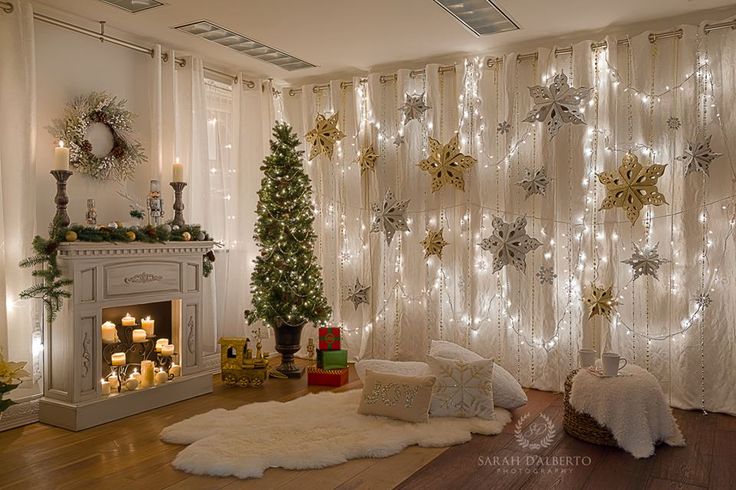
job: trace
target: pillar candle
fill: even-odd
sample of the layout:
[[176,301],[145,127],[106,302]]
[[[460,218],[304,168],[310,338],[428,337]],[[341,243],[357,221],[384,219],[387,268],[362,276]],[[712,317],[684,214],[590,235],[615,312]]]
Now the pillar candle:
[[116,391],[118,390],[119,384],[119,379],[117,375],[115,374],[111,374],[108,378],[108,382],[111,390]]
[[130,378],[133,378],[139,381],[140,383],[140,376],[141,376],[137,369],[134,369],[133,373],[130,376]]
[[136,321],[135,317],[133,317],[128,313],[126,313],[126,316],[122,318],[121,322],[123,326],[135,326],[136,322]]
[[140,380],[142,388],[148,388],[154,385],[154,365],[153,361],[147,360],[142,360],[141,363],[141,371]]
[[113,353],[111,357],[111,362],[113,366],[121,366],[125,364],[126,364],[126,354],[123,352],[119,352],[117,353]]
[[175,377],[181,376],[181,366],[176,364],[172,364],[169,370],[169,374]]
[[178,157],[173,165],[173,182],[184,182],[184,168]]
[[128,391],[135,391],[138,387],[139,383],[138,379],[134,378],[135,377],[131,377],[125,382],[125,386]]
[[162,346],[170,344],[169,343],[169,339],[165,338],[161,338],[156,341],[156,345],[155,348],[156,352],[161,352],[162,348]]
[[154,381],[155,385],[165,384],[168,380],[168,373],[167,373],[163,370],[159,370],[155,375],[155,379]]
[[101,335],[103,343],[115,343],[117,340],[117,332],[116,325],[113,323],[108,321],[103,323],[101,327]]
[[142,329],[134,329],[132,333],[132,338],[134,343],[141,343],[146,341],[147,334],[146,330]]
[[174,353],[174,348],[175,348],[173,344],[169,344],[167,345],[163,345],[161,349],[161,355],[165,357],[171,357]]
[[107,381],[105,379],[101,379],[101,394],[104,395],[109,395],[111,391],[111,384]]
[[64,147],[64,141],[59,141],[59,146],[55,148],[54,157],[53,170],[69,170],[69,148]]
[[141,320],[141,325],[142,327],[145,331],[147,336],[150,337],[154,335],[154,320],[151,319],[150,316],[145,317],[147,318]]

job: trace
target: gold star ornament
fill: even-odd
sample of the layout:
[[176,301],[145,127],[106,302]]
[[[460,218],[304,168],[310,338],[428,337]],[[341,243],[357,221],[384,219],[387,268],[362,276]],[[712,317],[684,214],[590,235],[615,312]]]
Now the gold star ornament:
[[604,317],[610,320],[615,307],[619,305],[618,301],[614,297],[612,285],[607,288],[601,287],[593,283],[591,283],[583,298],[584,303],[590,308],[589,319],[599,315]]
[[463,175],[465,171],[473,166],[477,161],[474,157],[461,153],[459,148],[458,135],[456,134],[446,145],[442,145],[439,141],[429,136],[429,155],[427,159],[421,161],[418,165],[420,169],[429,173],[432,178],[431,187],[433,192],[440,190],[447,184],[453,185],[458,190],[464,191],[464,179]]
[[322,114],[318,114],[315,121],[315,127],[310,130],[305,136],[308,143],[312,144],[309,154],[309,160],[314,160],[319,154],[325,154],[331,161],[336,141],[344,138],[345,134],[337,128],[339,112],[336,112],[328,118]]
[[443,237],[443,228],[441,228],[437,231],[427,230],[427,234],[421,243],[424,249],[425,254],[424,257],[426,259],[435,254],[441,261],[443,249],[448,244]]
[[378,155],[375,151],[373,144],[372,144],[360,150],[358,160],[360,167],[362,173],[368,170],[372,170],[375,168],[375,164],[378,158]]
[[604,172],[597,174],[599,182],[607,188],[607,195],[601,204],[601,210],[619,207],[625,210],[627,218],[633,225],[638,219],[641,211],[645,205],[659,206],[667,203],[664,195],[657,188],[658,179],[664,174],[667,165],[653,164],[644,168],[639,162],[637,156],[631,153],[627,153],[617,171],[609,172]]

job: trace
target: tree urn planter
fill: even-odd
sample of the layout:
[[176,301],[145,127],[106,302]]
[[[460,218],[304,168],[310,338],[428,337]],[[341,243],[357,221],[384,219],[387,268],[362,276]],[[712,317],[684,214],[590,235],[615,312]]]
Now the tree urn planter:
[[302,348],[300,343],[302,330],[306,322],[296,325],[292,325],[282,322],[274,327],[275,339],[275,349],[282,355],[282,362],[276,370],[290,378],[301,378],[304,372],[304,368],[300,368],[295,364],[294,357],[295,353]]

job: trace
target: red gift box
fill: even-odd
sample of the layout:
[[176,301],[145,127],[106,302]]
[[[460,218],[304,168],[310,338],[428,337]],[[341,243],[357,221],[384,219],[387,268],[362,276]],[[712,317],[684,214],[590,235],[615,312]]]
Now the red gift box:
[[313,367],[308,367],[307,374],[308,385],[333,386],[337,387],[342,386],[348,383],[348,368],[332,370],[326,370]]
[[338,327],[319,327],[319,344],[318,349],[326,351],[337,350],[341,350],[341,329]]

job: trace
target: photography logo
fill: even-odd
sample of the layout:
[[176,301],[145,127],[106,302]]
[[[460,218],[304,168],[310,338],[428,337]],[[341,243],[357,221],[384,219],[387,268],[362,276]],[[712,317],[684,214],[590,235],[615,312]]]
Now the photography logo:
[[514,429],[514,435],[517,442],[522,449],[529,449],[534,451],[551,447],[556,434],[556,427],[551,418],[544,414],[540,414],[541,420],[534,422],[523,430],[523,424],[529,416],[529,412],[520,418],[517,422]]

